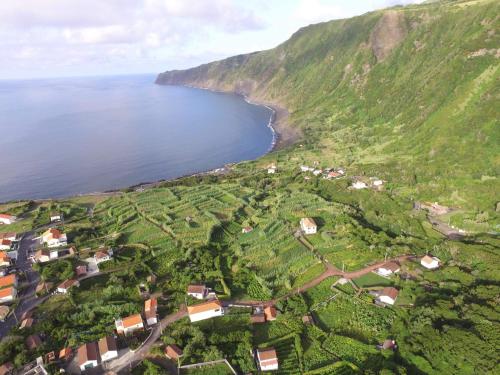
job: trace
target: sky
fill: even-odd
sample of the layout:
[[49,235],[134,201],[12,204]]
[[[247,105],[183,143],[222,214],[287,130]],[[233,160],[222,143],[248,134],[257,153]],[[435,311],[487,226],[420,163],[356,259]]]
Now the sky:
[[346,18],[393,5],[414,3],[422,0],[0,0],[0,79],[14,79],[98,75],[113,75],[147,73],[156,73],[172,69],[183,69],[237,54],[272,48],[289,38],[291,34],[301,27],[314,23],[335,19]]

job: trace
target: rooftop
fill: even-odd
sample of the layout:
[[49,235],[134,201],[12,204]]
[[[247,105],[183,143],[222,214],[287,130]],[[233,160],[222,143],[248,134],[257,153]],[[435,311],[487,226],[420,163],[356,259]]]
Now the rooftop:
[[192,306],[188,306],[187,308],[190,315],[204,312],[208,311],[222,308],[222,305],[220,301],[216,300],[215,300],[205,302]]

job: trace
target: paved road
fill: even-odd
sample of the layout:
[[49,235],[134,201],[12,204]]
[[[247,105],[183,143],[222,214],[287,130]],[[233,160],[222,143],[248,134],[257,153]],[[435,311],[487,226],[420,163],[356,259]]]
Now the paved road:
[[160,321],[152,330],[150,335],[140,348],[135,351],[129,351],[118,358],[110,362],[106,366],[106,370],[117,373],[121,371],[126,372],[141,362],[147,355],[156,341],[160,338],[162,331],[169,325],[187,316],[187,311],[185,306],[181,306],[180,310],[177,312],[169,315]]
[[20,300],[14,314],[12,314],[7,318],[5,322],[0,322],[0,338],[3,339],[13,327],[17,325],[17,319],[20,319],[23,313],[31,309],[44,300],[42,299],[38,299],[35,293],[36,287],[39,281],[39,274],[33,270],[31,261],[28,258],[29,252],[34,251],[36,244],[36,240],[34,240],[34,232],[26,232],[23,236],[19,243],[18,254],[16,265],[20,273],[24,273],[27,280],[23,285],[23,289],[18,296]]

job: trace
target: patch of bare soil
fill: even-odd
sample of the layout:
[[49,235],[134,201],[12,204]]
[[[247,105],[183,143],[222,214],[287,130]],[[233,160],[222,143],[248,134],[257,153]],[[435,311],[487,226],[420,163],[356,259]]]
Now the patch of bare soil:
[[395,48],[402,42],[405,37],[407,32],[404,23],[404,16],[402,12],[392,10],[390,11],[386,11],[376,25],[370,37],[370,44],[373,52],[379,62],[384,60],[391,52]]

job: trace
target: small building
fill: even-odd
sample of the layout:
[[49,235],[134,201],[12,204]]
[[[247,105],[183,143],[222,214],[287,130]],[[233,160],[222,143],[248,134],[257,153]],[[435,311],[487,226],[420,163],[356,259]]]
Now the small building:
[[12,241],[8,239],[1,239],[0,242],[0,250],[10,250],[12,245]]
[[361,181],[357,180],[359,181],[356,181],[350,186],[354,189],[358,190],[367,188],[367,184],[365,182]]
[[199,284],[192,284],[188,286],[187,290],[187,294],[190,296],[200,300],[205,299],[207,295],[208,290],[205,285]]
[[379,294],[378,299],[380,302],[391,305],[394,305],[395,302],[399,293],[399,292],[396,288],[392,287],[385,287]]
[[210,301],[204,302],[197,305],[187,307],[189,318],[191,322],[194,322],[212,318],[224,315],[224,308],[219,300],[212,300]]
[[373,179],[371,183],[372,185],[372,187],[377,188],[381,188],[383,186],[384,182],[383,180],[377,179]]
[[13,232],[3,232],[5,233],[0,233],[0,239],[6,239],[12,241],[16,241],[17,239],[17,233]]
[[11,215],[7,214],[0,214],[0,224],[8,225],[12,224],[17,220],[16,216]]
[[242,228],[242,233],[245,234],[249,233],[253,231],[253,227],[249,226],[246,226]]
[[97,367],[99,364],[99,356],[98,347],[96,342],[92,342],[90,343],[86,343],[79,347],[78,352],[78,364],[81,371],[85,371],[85,370]]
[[164,352],[166,357],[172,360],[176,360],[181,357],[183,356],[183,352],[178,346],[174,344],[169,344],[171,345],[167,345]]
[[426,256],[422,257],[420,262],[422,266],[428,269],[436,269],[440,267],[440,262],[439,258],[430,256],[428,255],[424,255]]
[[306,172],[310,171],[311,168],[307,166],[303,165],[301,165],[300,168],[301,172]]
[[85,276],[87,273],[87,266],[85,265],[81,265],[76,267],[76,274],[78,277]]
[[49,256],[50,258],[50,260],[56,260],[59,256],[59,251],[57,250],[50,250]]
[[69,347],[67,347],[60,350],[59,353],[58,357],[60,361],[67,361],[71,358],[72,354],[72,349]]
[[39,335],[38,334],[34,334],[27,337],[25,341],[26,347],[30,350],[35,350],[41,346],[42,345],[42,341]]
[[157,300],[156,298],[153,298],[146,300],[144,304],[144,313],[146,320],[147,324],[150,326],[155,324],[158,322],[157,315]]
[[398,263],[394,262],[387,262],[376,270],[376,273],[382,276],[389,276],[400,271],[400,266]]
[[55,247],[66,246],[67,244],[67,238],[66,234],[59,231],[59,230],[55,228],[51,228],[42,234],[42,241],[47,244],[48,248]]
[[30,317],[29,318],[23,319],[21,322],[19,329],[29,328],[33,325],[34,321],[34,319]]
[[99,249],[98,250],[94,255],[94,259],[97,264],[107,261],[111,260],[113,255],[113,249],[104,247]]
[[7,362],[1,365],[0,366],[0,375],[10,375],[14,373],[14,367],[12,363],[11,362]]
[[43,263],[47,262],[51,260],[50,255],[50,250],[46,249],[40,249],[36,251],[35,256],[35,261],[39,263]]
[[270,174],[275,174],[277,170],[277,168],[275,164],[274,163],[267,165],[267,173]]
[[277,316],[277,311],[275,307],[271,306],[268,306],[264,308],[264,313],[267,321],[272,321],[276,320]]
[[323,173],[323,170],[321,169],[314,169],[313,171],[313,175],[316,176],[318,176]]
[[0,278],[0,288],[3,288],[11,286],[13,287],[17,287],[18,283],[18,280],[16,274],[10,274]]
[[317,226],[315,222],[312,218],[302,218],[300,221],[300,226],[302,231],[306,234],[315,234],[317,231]]
[[116,341],[115,337],[111,336],[108,336],[101,338],[98,343],[98,346],[101,359],[102,362],[106,362],[110,360],[118,357],[118,353]]
[[257,313],[253,313],[250,317],[250,320],[252,324],[256,324],[265,323],[266,321],[266,317],[264,313],[262,312],[255,312]]
[[2,251],[0,251],[0,267],[7,266],[11,265],[10,264],[10,258],[6,252]]
[[59,212],[51,212],[50,215],[50,222],[52,223],[57,222],[61,222],[63,219],[63,214]]
[[257,349],[256,353],[257,355],[258,368],[262,371],[271,371],[278,370],[279,366],[278,365],[278,361],[277,354],[274,348],[268,348],[266,349]]
[[17,295],[17,291],[15,287],[11,286],[3,289],[0,289],[0,303],[5,303],[14,301]]
[[44,358],[44,362],[45,364],[49,364],[55,362],[56,360],[56,355],[54,351],[50,351],[52,352],[47,353]]
[[115,326],[119,334],[129,335],[139,330],[144,330],[144,325],[143,320],[141,314],[135,314],[128,317],[121,319],[115,320]]
[[74,286],[79,287],[79,281],[74,279],[68,279],[63,282],[57,287],[57,291],[60,293],[66,294],[68,293],[70,288]]

